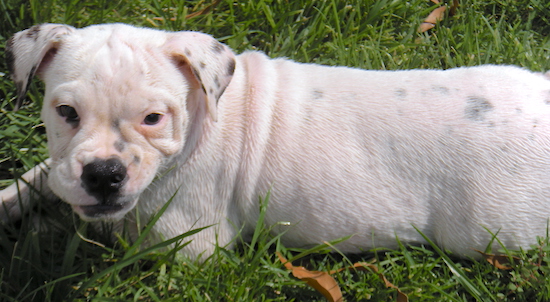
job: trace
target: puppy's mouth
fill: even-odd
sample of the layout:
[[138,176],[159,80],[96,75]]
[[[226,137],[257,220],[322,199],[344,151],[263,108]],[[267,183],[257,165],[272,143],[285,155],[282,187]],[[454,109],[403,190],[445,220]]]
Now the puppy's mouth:
[[78,206],[78,207],[81,211],[84,216],[91,218],[101,218],[107,216],[111,216],[119,212],[125,208],[123,205],[93,205],[89,206]]

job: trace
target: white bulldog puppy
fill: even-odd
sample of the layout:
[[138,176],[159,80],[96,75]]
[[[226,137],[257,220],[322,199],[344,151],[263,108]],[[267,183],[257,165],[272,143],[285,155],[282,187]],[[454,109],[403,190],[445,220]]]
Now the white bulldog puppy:
[[[84,220],[136,221],[136,212],[144,222],[175,194],[174,200],[154,227],[152,241],[176,236],[197,227],[215,225],[193,236],[193,242],[182,251],[191,257],[209,256],[216,245],[229,245],[239,231],[250,235],[259,216],[259,197],[272,190],[265,221],[270,226],[284,221],[273,232],[285,232],[282,243],[294,247],[303,247],[354,235],[336,246],[343,252],[357,252],[375,247],[396,248],[396,237],[409,244],[425,242],[416,227],[443,248],[462,256],[475,256],[473,249],[484,250],[492,239],[492,231],[507,248],[515,249],[536,243],[536,236],[546,236],[550,207],[550,80],[543,74],[511,66],[484,66],[446,70],[375,71],[297,63],[286,59],[272,59],[256,51],[237,55],[210,36],[195,32],[168,32],[117,24],[99,25],[78,29],[66,25],[42,24],[18,33],[7,42],[10,71],[18,89],[16,108],[21,104],[32,76],[39,75],[46,88],[41,116],[46,126],[51,160],[24,175],[28,183],[62,199]],[[2,218],[18,217],[32,190],[20,181],[20,195],[15,185],[0,192]]]

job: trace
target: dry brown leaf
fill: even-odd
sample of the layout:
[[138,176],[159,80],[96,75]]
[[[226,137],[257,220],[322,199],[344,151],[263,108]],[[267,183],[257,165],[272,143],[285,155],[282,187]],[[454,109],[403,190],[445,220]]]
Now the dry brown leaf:
[[513,256],[511,257],[506,255],[502,255],[488,254],[478,250],[473,249],[482,255],[484,259],[488,260],[487,261],[498,269],[505,270],[509,270],[513,268],[510,265],[510,260],[511,258],[514,264],[519,264],[520,260],[520,258]]
[[424,21],[426,23],[430,23],[435,25],[438,22],[442,20],[443,20],[445,11],[446,11],[446,7],[444,5],[433,10]]
[[[207,6],[203,9],[199,11],[186,15],[185,18],[188,19],[196,17],[201,15],[205,15],[211,12],[221,1],[222,0],[214,0],[211,4]],[[154,17],[151,19],[147,18],[147,21],[155,27],[159,27],[154,21],[166,22],[166,19],[162,17]],[[168,20],[172,21],[176,21],[177,19],[176,17],[172,17]]]
[[[421,33],[426,31],[435,27],[436,23],[443,20],[447,6],[440,6],[432,11],[419,27],[417,31]],[[449,15],[453,15],[455,14],[459,4],[459,0],[454,0],[450,8]],[[441,3],[437,0],[430,0],[434,3],[437,4]]]
[[443,20],[444,14],[446,8],[444,5],[433,10],[424,21],[424,22],[420,24],[418,31],[421,32],[421,33],[433,28],[437,22]]
[[325,296],[326,299],[331,302],[339,302],[343,301],[343,297],[340,288],[337,283],[335,279],[331,277],[328,273],[324,272],[316,271],[310,271],[301,266],[294,266],[285,258],[278,252],[277,253],[280,260],[288,270],[291,270],[292,274],[297,278],[304,281]]
[[328,272],[309,271],[303,267],[295,267],[278,252],[277,253],[280,260],[288,270],[291,270],[293,275],[299,279],[306,281],[307,284],[313,287],[325,296],[330,301],[343,301],[342,293],[336,281],[330,275],[346,270],[352,269],[363,270],[371,270],[377,274],[384,283],[386,287],[396,289],[397,293],[397,302],[408,302],[408,296],[401,292],[399,288],[387,280],[387,279],[383,274],[379,272],[377,267],[373,263],[357,262],[351,266]]
[[199,11],[189,14],[185,17],[187,19],[194,18],[194,17],[207,14],[215,8],[221,1],[222,0],[215,0],[214,2],[203,9]]

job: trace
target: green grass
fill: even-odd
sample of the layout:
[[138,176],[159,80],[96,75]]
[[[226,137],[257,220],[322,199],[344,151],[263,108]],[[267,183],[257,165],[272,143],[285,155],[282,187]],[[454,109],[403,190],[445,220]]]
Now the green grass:
[[[453,258],[430,246],[404,246],[394,251],[373,251],[360,255],[341,255],[323,247],[308,251],[285,248],[269,232],[269,227],[259,222],[254,241],[230,250],[219,247],[214,255],[201,264],[185,259],[173,250],[143,250],[121,238],[116,244],[104,247],[90,240],[105,243],[107,235],[96,232],[72,215],[67,206],[45,206],[37,202],[35,209],[20,221],[0,226],[0,301],[60,301],[64,300],[129,301],[324,301],[322,296],[286,271],[274,254],[278,250],[297,264],[316,270],[326,271],[348,266],[354,262],[375,260],[381,272],[413,301],[550,301],[550,245],[547,238],[539,238],[539,244],[528,251],[508,252],[519,256],[523,260],[510,271],[499,270],[484,262]],[[443,68],[490,63],[519,65],[537,71],[550,69],[549,55],[550,49],[550,3],[542,0],[463,1],[454,16],[448,16],[432,30],[420,35],[416,28],[435,6],[429,1],[366,0],[356,1],[257,0],[223,1],[209,14],[187,20],[184,15],[205,8],[211,1],[145,0],[118,1],[46,0],[41,1],[0,0],[0,54],[9,35],[40,22],[67,23],[78,27],[105,22],[120,22],[172,30],[199,30],[213,35],[239,52],[249,49],[261,50],[273,57],[284,56],[298,61],[376,69]],[[6,65],[0,62],[0,186],[6,186],[16,177],[47,157],[44,129],[39,119],[42,85],[36,80],[27,99],[31,101],[18,112],[11,111],[16,88],[8,78]],[[376,273],[345,270],[335,275],[347,301],[393,301],[396,296],[395,290],[386,287]],[[174,240],[180,248],[186,243],[185,234]]]

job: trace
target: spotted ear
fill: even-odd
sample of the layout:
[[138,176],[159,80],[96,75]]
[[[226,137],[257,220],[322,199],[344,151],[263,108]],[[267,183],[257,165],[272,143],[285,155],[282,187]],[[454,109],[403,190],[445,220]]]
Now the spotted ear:
[[217,105],[218,101],[231,81],[235,68],[236,61],[234,53],[226,46],[208,35],[196,32],[178,32],[170,35],[166,45],[167,53],[174,61],[182,72],[189,73],[197,82],[202,91],[208,112],[213,120],[217,122]]
[[19,32],[9,39],[6,46],[6,58],[9,71],[13,81],[15,82],[17,90],[17,96],[14,110],[18,110],[24,99],[30,83],[35,74],[43,64],[52,59],[57,49],[58,44],[62,36],[75,30],[75,28],[66,25],[56,24],[40,24]]

